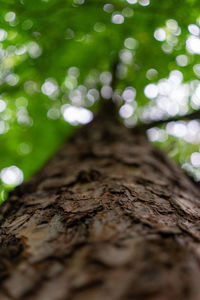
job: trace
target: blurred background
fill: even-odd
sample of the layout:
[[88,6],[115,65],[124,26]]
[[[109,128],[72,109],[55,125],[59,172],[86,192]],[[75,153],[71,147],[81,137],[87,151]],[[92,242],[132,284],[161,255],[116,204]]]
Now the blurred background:
[[[147,133],[149,140],[163,149],[187,172],[197,181],[200,181],[200,124],[198,118],[198,112],[200,108],[200,8],[197,0],[170,0],[166,1],[150,0],[114,0],[110,1],[92,0],[0,0],[0,202],[5,200],[10,189],[31,177],[73,132],[76,127],[89,123],[101,105],[101,98],[109,99],[113,93],[113,100],[117,103],[121,120],[128,127],[133,127],[143,123],[148,125]],[[113,66],[117,62],[115,86],[113,91],[111,85],[113,74]],[[168,119],[171,121],[156,126],[151,122]],[[195,116],[189,115],[197,111]]]

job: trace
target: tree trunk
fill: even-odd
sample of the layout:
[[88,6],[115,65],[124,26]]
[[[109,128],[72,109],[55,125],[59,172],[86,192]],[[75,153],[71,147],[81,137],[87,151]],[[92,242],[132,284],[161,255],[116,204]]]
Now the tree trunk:
[[69,299],[74,300],[143,300],[200,300],[200,226],[199,222],[200,212],[199,191],[181,170],[161,152],[153,147],[141,132],[128,129],[113,119],[99,116],[90,124],[78,130],[71,140],[65,145],[33,179],[16,189],[0,209],[1,233],[0,262],[0,299],[55,300]]

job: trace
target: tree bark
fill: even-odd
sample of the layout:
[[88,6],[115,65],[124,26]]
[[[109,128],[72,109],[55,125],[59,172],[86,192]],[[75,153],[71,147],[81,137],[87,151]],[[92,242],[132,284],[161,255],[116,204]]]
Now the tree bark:
[[90,124],[79,129],[76,133],[47,164],[43,169],[28,182],[17,188],[0,208],[1,236],[0,259],[0,299],[53,300],[69,299],[74,300],[144,300],[200,300],[200,212],[199,191],[181,170],[161,152],[150,144],[143,133],[126,128],[115,120],[102,115],[98,117]]

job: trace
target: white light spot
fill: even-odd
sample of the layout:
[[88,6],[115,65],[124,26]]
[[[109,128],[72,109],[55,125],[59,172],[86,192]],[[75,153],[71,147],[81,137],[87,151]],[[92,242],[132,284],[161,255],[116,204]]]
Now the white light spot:
[[4,41],[7,37],[8,34],[7,33],[4,29],[0,29],[0,41]]
[[191,157],[190,157],[192,165],[195,167],[200,167],[200,153],[199,152],[195,152],[193,153],[192,153]]
[[179,35],[179,27],[177,21],[173,19],[170,19],[166,21],[166,25],[170,32],[172,32],[172,33],[177,35],[178,33]]
[[111,13],[112,12],[114,8],[112,4],[108,3],[103,6],[103,10],[108,13]]
[[151,107],[149,110],[150,121],[151,120],[159,120],[163,118],[163,112],[157,107]]
[[136,39],[132,38],[127,38],[126,40],[125,38],[124,45],[125,47],[129,49],[134,49],[137,45],[138,43]]
[[134,110],[132,105],[128,104],[125,104],[120,108],[119,113],[122,118],[127,118],[131,117],[131,114],[132,116]]
[[109,86],[103,86],[101,90],[101,94],[104,99],[110,99],[112,96],[112,92],[113,94],[112,88]]
[[189,133],[189,134],[194,135],[198,134],[200,131],[200,126],[199,122],[195,120],[190,120],[192,121],[189,121],[187,125]]
[[200,107],[200,85],[199,83],[195,90],[194,94],[192,96],[192,100],[191,98],[192,102],[191,100],[192,104],[191,102],[193,108],[196,109]]
[[150,141],[155,142],[157,141],[162,142],[166,141],[168,139],[168,135],[165,130],[156,128],[154,127],[155,128],[151,128],[147,130],[147,135]]
[[167,79],[161,79],[158,84],[158,90],[160,95],[165,95],[167,96],[170,92],[172,88],[172,87]]
[[39,57],[42,53],[42,49],[41,48],[36,42],[32,41],[28,43],[27,48],[28,48],[28,52],[31,58],[35,59]]
[[187,129],[186,125],[182,122],[169,122],[166,127],[167,132],[172,135],[177,137],[181,138],[185,137],[187,133]]
[[15,20],[16,14],[14,12],[10,11],[11,12],[6,13],[5,17],[5,21],[8,22],[13,22]]
[[12,74],[7,75],[5,79],[5,81],[6,81],[8,85],[13,86],[14,86],[18,83],[19,79],[19,76],[15,74],[12,73]]
[[13,185],[15,186],[21,184],[23,182],[23,178],[24,179],[22,170],[15,166],[10,166],[10,167],[2,169],[1,173],[0,174],[1,179],[5,184],[9,185]]
[[43,93],[44,94],[48,96],[52,96],[52,95],[57,93],[58,89],[58,86],[55,80],[53,79],[48,79],[44,81],[46,82],[42,85],[41,89]]
[[90,89],[87,94],[87,98],[92,104],[99,99],[99,91],[96,89]]
[[166,33],[164,29],[160,28],[159,28],[155,30],[154,35],[155,39],[159,41],[164,41],[166,38]]
[[112,80],[112,76],[111,72],[105,71],[106,72],[102,72],[100,75],[100,80],[103,85],[109,85],[110,84]]
[[158,140],[159,138],[159,130],[156,128],[151,128],[147,130],[147,134],[150,141],[154,142]]
[[182,72],[181,72],[177,70],[174,70],[170,72],[169,80],[173,83],[177,85],[178,85],[182,82],[183,78],[183,76]]
[[129,87],[127,87],[122,94],[123,99],[127,102],[129,102],[133,101],[136,96],[136,92],[135,88]]
[[150,84],[146,86],[144,90],[144,92],[145,96],[151,99],[157,97],[158,93],[158,89],[157,85],[153,84]]
[[150,4],[150,0],[139,0],[139,4],[142,6],[148,6]]
[[168,53],[172,53],[173,49],[173,45],[166,43],[165,42],[162,46],[162,48],[163,52]]
[[181,85],[176,86],[178,87],[173,87],[175,88],[171,91],[170,95],[171,101],[172,99],[175,104],[176,102],[180,104],[184,104],[186,98],[187,99],[189,96],[189,91],[188,86],[187,84]]
[[130,4],[136,4],[137,2],[137,0],[128,0],[126,1]]
[[194,109],[198,109],[200,106],[200,100],[199,93],[196,93],[197,90],[199,90],[198,88],[192,96],[191,101],[191,105]]
[[124,16],[119,13],[114,13],[112,16],[112,23],[116,24],[120,24],[124,23]]
[[84,124],[86,124],[92,121],[93,117],[93,113],[89,110],[85,108],[81,107],[77,107],[69,105],[66,105],[62,106],[62,113],[65,121],[66,121],[73,125]]
[[179,110],[179,107],[177,103],[174,103],[170,101],[171,102],[167,102],[166,105],[166,110],[169,116],[176,116],[174,115],[178,114]]
[[196,76],[200,77],[200,64],[196,64],[193,66],[193,70],[196,75]]
[[64,84],[68,89],[72,90],[76,87],[78,82],[77,83],[77,78],[75,76],[69,75],[71,76],[67,76],[65,80]]
[[25,45],[23,45],[21,46],[15,50],[15,54],[18,55],[22,55],[26,52],[27,48]]
[[2,100],[0,98],[0,113],[4,111],[6,107],[6,103]]
[[118,63],[117,70],[117,78],[122,79],[124,79],[127,75],[128,70],[127,66],[121,63],[119,65]]
[[172,35],[169,34],[167,37],[167,44],[171,45],[172,47],[176,45],[177,45],[178,41],[178,38],[176,36]]
[[184,55],[180,55],[176,57],[176,61],[179,66],[183,67],[188,65],[188,56]]
[[19,107],[18,111],[17,112],[17,119],[18,123],[23,125],[32,126],[33,122],[33,120],[29,117],[27,109],[24,107]]
[[193,24],[190,24],[188,27],[189,32],[193,35],[198,36],[200,33],[200,29],[197,25]]
[[131,64],[133,57],[133,55],[131,51],[127,49],[122,49],[124,50],[121,50],[119,55],[121,60],[124,64]]
[[149,69],[146,73],[146,75],[147,79],[152,80],[156,78],[158,74],[158,71],[152,68],[153,69]]
[[0,134],[4,134],[6,132],[6,128],[5,123],[4,121],[0,121]]
[[68,75],[70,76],[79,77],[80,73],[80,72],[79,68],[78,68],[74,66],[72,68],[71,66],[68,70]]
[[73,104],[79,106],[83,105],[83,99],[81,91],[78,89],[74,89],[76,90],[71,90],[68,95],[69,97],[69,98]]
[[200,38],[199,38],[195,36],[190,36],[186,41],[186,46],[187,50],[191,53],[200,54]]

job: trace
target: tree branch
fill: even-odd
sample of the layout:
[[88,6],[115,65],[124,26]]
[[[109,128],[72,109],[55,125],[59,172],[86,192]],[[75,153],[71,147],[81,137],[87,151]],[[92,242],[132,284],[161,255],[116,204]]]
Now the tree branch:
[[175,121],[181,121],[179,120],[187,121],[191,120],[200,119],[200,110],[181,116],[180,115],[178,116],[172,117],[164,120],[152,121],[151,123],[145,124],[140,124],[136,125],[136,128],[140,128],[146,130],[150,128],[154,127],[167,123]]

